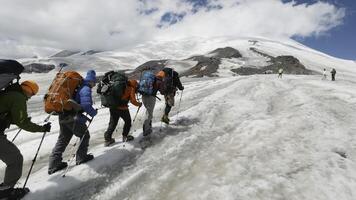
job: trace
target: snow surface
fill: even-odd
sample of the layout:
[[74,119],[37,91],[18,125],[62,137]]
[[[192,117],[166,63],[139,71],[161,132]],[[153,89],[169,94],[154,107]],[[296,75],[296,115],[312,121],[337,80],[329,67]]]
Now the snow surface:
[[[95,160],[79,166],[71,165],[66,177],[62,179],[61,172],[49,176],[47,173],[48,157],[57,139],[59,129],[56,115],[51,117],[53,129],[46,137],[28,184],[31,191],[24,199],[137,199],[142,200],[177,199],[225,199],[229,200],[244,199],[280,199],[299,200],[303,199],[324,200],[356,200],[356,140],[354,135],[356,130],[356,97],[355,80],[356,66],[355,62],[337,59],[310,49],[292,41],[279,42],[266,39],[254,38],[259,41],[254,45],[259,49],[274,56],[290,54],[294,55],[311,69],[321,71],[325,66],[337,68],[336,82],[321,80],[321,76],[304,76],[284,75],[282,80],[275,75],[233,76],[229,71],[231,65],[239,66],[243,65],[242,61],[234,60],[225,60],[218,72],[221,77],[196,79],[190,78],[183,78],[185,91],[176,95],[176,105],[171,112],[172,125],[164,126],[159,121],[164,109],[164,101],[157,102],[153,123],[153,134],[142,142],[142,125],[144,117],[144,107],[140,112],[130,132],[137,138],[132,142],[122,144],[121,139],[122,120],[114,136],[118,143],[111,147],[103,147],[103,134],[108,124],[109,114],[107,109],[101,109],[89,129],[91,134],[89,151],[95,155]],[[23,131],[15,142],[24,156],[24,171],[19,186],[23,184],[26,175],[41,138],[42,133],[28,133]],[[55,73],[25,75],[23,79],[31,78],[39,81],[41,87],[40,95],[30,100],[29,110],[34,122],[41,122],[46,116],[42,110],[41,100]],[[231,40],[218,39],[199,43],[200,55],[219,47],[231,46],[240,50],[244,56],[252,44],[248,39]],[[154,47],[157,51],[146,49],[145,53],[159,51],[162,57],[171,53],[170,48],[177,48],[178,55],[186,57],[183,52],[197,53],[198,46],[186,45],[183,41],[170,44],[163,42]],[[63,156],[65,161],[71,157],[70,152],[75,141],[75,136]],[[7,134],[10,140],[18,130],[13,125]],[[138,109],[130,105],[132,119]],[[181,70],[187,67],[187,63],[178,61]],[[5,165],[0,164],[2,178]],[[101,106],[96,96],[96,107]],[[265,58],[261,57],[260,63],[265,62]],[[179,105],[179,98],[182,93],[182,99]]]

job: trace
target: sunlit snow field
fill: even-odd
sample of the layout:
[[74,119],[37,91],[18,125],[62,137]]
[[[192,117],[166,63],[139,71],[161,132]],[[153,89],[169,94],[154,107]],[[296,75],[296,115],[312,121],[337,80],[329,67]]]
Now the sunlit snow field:
[[[92,161],[79,166],[71,165],[66,177],[62,178],[62,171],[49,176],[47,172],[48,157],[57,139],[59,129],[56,115],[51,117],[52,131],[46,137],[28,184],[31,191],[25,199],[43,200],[56,199],[108,199],[171,200],[192,199],[210,200],[215,199],[234,200],[275,199],[302,200],[306,199],[321,200],[356,200],[356,124],[356,64],[351,61],[345,61],[330,57],[293,42],[280,43],[266,40],[260,43],[260,49],[275,55],[293,54],[309,68],[318,71],[325,67],[329,70],[333,67],[337,69],[336,82],[322,80],[320,75],[307,76],[285,75],[279,80],[276,75],[233,76],[229,71],[231,62],[237,65],[243,61],[227,60],[218,72],[222,77],[196,79],[192,78],[182,78],[185,87],[179,107],[180,92],[176,97],[176,105],[170,113],[172,124],[168,126],[162,125],[159,121],[164,109],[164,102],[157,101],[153,123],[153,134],[142,142],[142,126],[145,110],[141,108],[131,130],[136,139],[132,142],[122,144],[121,139],[122,120],[114,136],[118,143],[110,147],[103,147],[103,135],[109,120],[108,109],[101,109],[89,129],[91,137],[89,150],[96,158]],[[29,101],[29,110],[34,122],[40,122],[46,118],[41,100],[55,73],[24,75],[23,79],[36,79],[41,86],[40,94]],[[15,142],[23,154],[25,160],[22,185],[41,138],[42,133],[30,133],[23,131]],[[266,58],[256,59],[254,55],[246,53],[249,46],[246,39],[238,42],[233,47],[238,49],[243,47],[242,54],[253,56],[251,63],[264,63]],[[76,138],[74,137],[64,156],[64,161],[68,160],[72,146]],[[18,130],[13,125],[7,135],[10,140]],[[135,116],[137,108],[130,105],[131,117]],[[100,100],[95,96],[95,107],[100,108]],[[187,63],[183,63],[177,70],[183,71]],[[1,177],[5,166],[1,163]]]

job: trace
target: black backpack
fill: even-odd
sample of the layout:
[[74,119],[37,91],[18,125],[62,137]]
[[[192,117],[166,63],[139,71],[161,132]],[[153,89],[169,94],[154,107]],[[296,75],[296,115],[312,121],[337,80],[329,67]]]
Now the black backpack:
[[[20,77],[19,75],[23,72],[24,68],[20,63],[14,60],[8,60],[0,59],[0,95],[2,95],[6,94],[6,92],[14,90],[15,91],[20,91],[21,89],[19,82]],[[3,131],[10,126],[10,122],[7,120],[5,120],[5,117],[9,114],[6,112],[4,113],[0,113],[0,131]]]
[[162,80],[159,90],[162,95],[165,95],[171,93],[175,90],[174,81],[174,70],[171,68],[165,68],[161,70],[164,71],[165,75]]
[[0,88],[1,92],[5,91],[9,86],[14,84],[18,84],[20,77],[19,75],[23,72],[24,68],[20,63],[14,60],[8,60],[0,59]]
[[126,105],[128,102],[128,100],[123,100],[122,97],[124,93],[127,86],[128,80],[127,76],[123,73],[114,71],[110,71],[106,73],[105,72],[104,76],[98,85],[97,90],[97,92],[100,96],[102,105],[106,107],[113,108],[117,107],[121,105]]

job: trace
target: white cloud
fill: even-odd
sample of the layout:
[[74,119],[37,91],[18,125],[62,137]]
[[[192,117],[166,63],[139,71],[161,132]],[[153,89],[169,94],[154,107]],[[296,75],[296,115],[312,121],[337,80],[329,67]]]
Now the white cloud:
[[166,35],[172,34],[184,36],[189,35],[193,35],[197,36],[202,35],[208,36],[235,35],[255,35],[273,37],[285,37],[300,36],[305,37],[320,34],[342,23],[344,15],[344,10],[336,7],[330,4],[320,2],[307,6],[305,4],[297,5],[293,2],[287,3],[283,3],[277,0],[240,0],[238,4],[231,0],[224,0],[222,4],[225,9],[215,10],[209,12],[201,11],[193,15],[187,16],[181,23],[171,27],[166,31]]
[[[5,47],[0,50],[0,57],[18,57],[52,53],[53,49],[63,49],[84,50],[93,49],[106,50],[128,48],[146,41],[162,38],[170,39],[194,36],[201,36],[210,37],[228,35],[243,36],[254,35],[270,37],[286,37],[299,36],[304,37],[322,34],[334,27],[341,24],[345,13],[344,9],[338,8],[333,5],[323,2],[318,2],[311,5],[301,4],[296,6],[295,2],[284,3],[279,0],[209,0],[212,5],[221,5],[223,9],[214,9],[209,11],[202,9],[197,12],[192,12],[192,4],[182,0],[133,0],[127,1],[107,0],[103,1],[95,0],[36,0],[32,1],[24,0],[0,0],[1,5],[0,10],[0,46]],[[180,14],[184,13],[185,17],[178,23],[161,29],[157,26],[160,22],[161,16],[168,12],[172,12]],[[151,11],[151,15],[145,15],[143,11]]]

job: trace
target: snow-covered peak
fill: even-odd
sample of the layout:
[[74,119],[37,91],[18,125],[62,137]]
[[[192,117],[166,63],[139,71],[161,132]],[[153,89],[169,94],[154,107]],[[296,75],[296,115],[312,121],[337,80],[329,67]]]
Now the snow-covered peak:
[[229,63],[229,68],[242,66],[265,66],[268,61],[266,58],[251,51],[251,47],[270,56],[275,57],[285,55],[290,55],[296,57],[308,69],[315,71],[320,71],[325,68],[329,69],[334,68],[338,71],[350,72],[355,71],[356,65],[355,61],[344,60],[336,58],[312,49],[293,40],[289,39],[271,39],[260,37],[218,37],[208,40],[202,37],[193,37],[172,41],[152,41],[139,45],[132,49],[128,49],[124,51],[106,51],[91,53],[84,52],[80,53],[72,51],[65,51],[59,52],[60,57],[40,58],[22,59],[21,61],[26,64],[35,62],[58,65],[61,62],[66,62],[74,69],[80,71],[85,71],[89,69],[94,69],[101,73],[110,70],[127,70],[131,71],[143,64],[152,60],[167,60],[170,67],[177,68],[177,70],[182,72],[185,70],[195,66],[188,66],[194,63],[184,62],[188,58],[203,55],[208,57],[213,56],[211,52],[220,48],[234,48],[242,55],[242,59],[235,59],[225,60],[224,63]]

